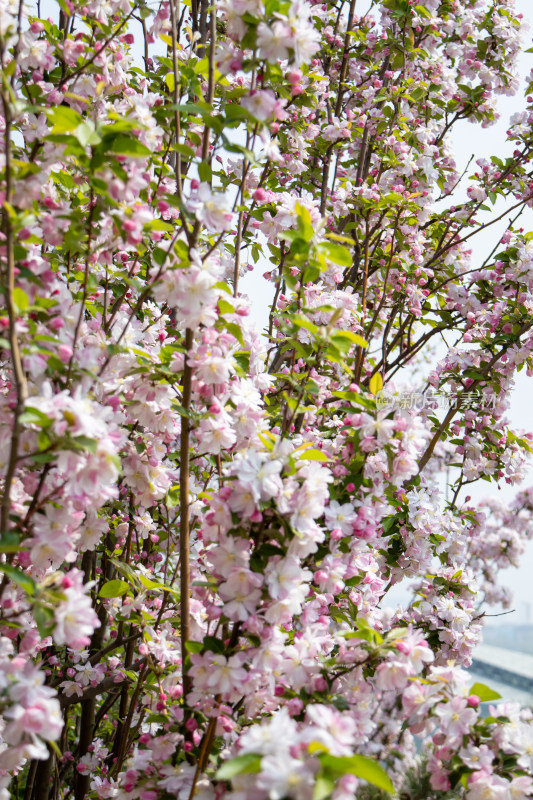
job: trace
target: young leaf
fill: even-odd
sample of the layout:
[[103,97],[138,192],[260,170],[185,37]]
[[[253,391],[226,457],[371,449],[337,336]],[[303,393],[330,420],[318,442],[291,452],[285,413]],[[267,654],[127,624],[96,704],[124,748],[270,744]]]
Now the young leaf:
[[327,772],[321,772],[317,775],[313,792],[313,800],[324,800],[331,795],[335,787],[335,779]]
[[383,387],[383,381],[382,377],[380,373],[375,373],[370,380],[369,385],[369,389],[371,393],[375,396],[380,392]]
[[123,595],[129,590],[129,584],[126,582],[118,579],[109,581],[103,585],[99,593],[100,598],[115,598]]
[[502,699],[500,694],[484,684],[480,683],[475,683],[470,687],[469,694],[477,696],[483,702],[488,702],[493,700]]
[[64,105],[60,105],[56,107],[48,110],[47,109],[46,114],[50,122],[53,124],[52,133],[55,134],[69,133],[75,130],[79,125],[83,123],[83,119],[81,115],[71,107]]
[[151,154],[150,150],[138,140],[121,134],[114,139],[109,148],[112,153],[132,157],[145,157]]
[[36,584],[33,578],[25,573],[21,570],[8,564],[0,564],[0,570],[12,581],[22,588],[27,595],[33,596],[36,591]]
[[394,787],[388,775],[381,765],[375,760],[369,757],[361,755],[345,756],[340,757],[324,754],[319,756],[319,758],[325,771],[336,777],[340,777],[347,774],[352,774],[369,782],[390,793],[394,793]]
[[300,459],[313,460],[311,461],[327,462],[331,460],[329,456],[320,450],[313,448],[304,451],[300,457]]
[[23,312],[30,306],[29,299],[25,291],[18,287],[16,287],[12,293],[13,300],[20,314]]
[[248,774],[259,773],[261,766],[261,755],[253,753],[247,753],[236,757],[222,764],[215,775],[215,780],[229,780],[234,777],[241,774]]

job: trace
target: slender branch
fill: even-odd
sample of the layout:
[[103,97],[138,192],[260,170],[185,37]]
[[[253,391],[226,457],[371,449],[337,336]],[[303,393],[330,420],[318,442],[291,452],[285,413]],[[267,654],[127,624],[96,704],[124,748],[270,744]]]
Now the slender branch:
[[20,419],[28,393],[26,378],[24,373],[17,332],[17,314],[14,299],[15,279],[14,232],[10,215],[13,191],[12,177],[11,150],[12,117],[10,103],[11,97],[5,76],[2,72],[2,103],[5,123],[4,138],[5,170],[5,201],[2,211],[2,225],[5,238],[6,260],[6,276],[4,294],[8,315],[9,326],[8,335],[13,376],[16,395],[16,402],[13,414],[13,427],[6,473],[5,477],[0,516],[0,533],[9,529],[9,520],[11,489],[16,470],[21,429]]
[[[177,53],[178,38],[177,19],[179,12],[179,0],[170,0],[169,5],[171,19],[172,47],[172,60],[174,81],[173,92],[174,115],[176,146],[180,141],[181,135],[179,103],[179,95],[180,83]],[[182,198],[181,157],[177,149],[174,154],[175,159],[176,193],[181,202]]]
[[181,420],[180,453],[180,605],[181,627],[181,649],[184,702],[187,706],[187,697],[190,690],[190,680],[186,674],[187,643],[190,638],[190,586],[189,537],[189,484],[190,462],[190,433],[191,427],[189,414],[191,397],[192,370],[188,363],[188,356],[192,348],[193,340],[193,331],[188,328],[185,334],[185,358],[183,378],[182,406],[184,410]]

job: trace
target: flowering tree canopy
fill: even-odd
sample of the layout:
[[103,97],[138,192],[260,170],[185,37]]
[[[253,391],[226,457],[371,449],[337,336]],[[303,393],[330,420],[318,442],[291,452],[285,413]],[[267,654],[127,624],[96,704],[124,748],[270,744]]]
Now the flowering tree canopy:
[[[500,154],[459,174],[450,145],[456,123],[487,127],[497,118],[497,97],[516,93],[522,25],[511,0],[374,0],[363,10],[355,0],[166,0],[153,9],[143,0],[61,0],[44,8],[3,0],[0,9],[1,222],[0,455],[0,796],[30,799],[312,800],[399,797],[523,800],[533,793],[533,713],[514,704],[480,705],[499,696],[465,674],[481,632],[485,605],[511,602],[497,582],[497,569],[516,564],[532,528],[533,492],[522,492],[510,508],[494,500],[473,505],[463,487],[483,478],[489,491],[521,481],[532,442],[509,426],[506,413],[516,371],[533,372],[533,235],[516,226],[519,215],[533,204],[533,97],[513,117]],[[253,320],[241,279],[249,270],[265,275],[266,330]],[[473,245],[499,227],[498,244],[482,264]],[[404,581],[413,599],[394,609],[387,594]]]

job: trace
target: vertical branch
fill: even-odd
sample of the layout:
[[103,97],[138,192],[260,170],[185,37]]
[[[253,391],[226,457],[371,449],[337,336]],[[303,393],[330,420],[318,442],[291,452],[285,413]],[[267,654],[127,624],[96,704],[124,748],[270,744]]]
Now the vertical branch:
[[143,32],[143,39],[144,51],[143,58],[145,65],[145,71],[148,72],[149,68],[149,56],[148,37],[148,33],[145,19],[141,17],[140,20]]
[[39,761],[36,768],[33,786],[33,800],[48,800],[51,784],[52,771],[55,760],[54,755],[49,748],[49,756],[47,760]]
[[192,29],[193,35],[198,29],[198,0],[191,0],[191,9]]
[[199,24],[200,40],[203,46],[207,41],[208,35],[207,16],[209,4],[209,0],[200,0],[200,13]]
[[71,378],[74,361],[77,342],[83,319],[87,297],[88,278],[89,272],[93,228],[94,210],[94,193],[91,185],[89,203],[88,232],[87,248],[85,260],[81,302],[72,342],[72,354],[69,360],[66,382],[69,386]]
[[184,703],[186,707],[190,684],[185,667],[187,654],[186,644],[190,637],[190,573],[189,550],[189,507],[190,433],[191,427],[189,414],[191,395],[192,368],[186,362],[193,343],[193,331],[187,327],[185,335],[185,358],[183,380],[182,406],[185,412],[181,419],[180,454],[180,607],[181,629],[181,648]]
[[[339,115],[342,106],[343,92],[342,85],[345,79],[348,61],[348,52],[350,44],[350,35],[353,17],[355,12],[356,0],[351,0],[344,40],[344,44],[340,71],[339,76],[339,82],[337,100],[335,108],[335,117]],[[329,179],[329,172],[331,157],[334,146],[330,145],[327,150],[324,160],[321,194],[320,212],[323,217],[325,213],[327,198],[327,190]]]
[[[367,222],[365,231],[364,252],[364,269],[363,278],[362,301],[362,316],[361,323],[364,332],[366,316],[367,286],[368,281],[369,259],[369,241],[368,222]],[[357,351],[355,368],[354,373],[354,383],[359,384],[361,377],[364,360],[364,347],[358,346]]]
[[[175,131],[175,144],[179,144],[181,133],[180,113],[178,109],[180,89],[179,88],[179,76],[177,52],[178,35],[177,20],[179,13],[179,1],[175,0],[170,0],[169,6],[171,19],[172,41],[172,58],[174,81],[173,96]],[[182,189],[181,160],[179,152],[176,150],[174,155],[175,159],[176,189],[176,193],[179,199],[182,200]]]
[[[81,701],[80,734],[78,751],[81,758],[88,752],[93,741],[95,725],[96,695]],[[104,636],[106,624],[106,609],[102,606],[98,615],[101,623],[100,627],[95,630],[91,638],[90,653],[94,655],[101,647]],[[83,800],[88,792],[90,784],[90,773],[77,773],[74,794],[75,800]],[[84,583],[91,579],[94,568],[96,554],[92,551],[86,551],[83,555],[81,567],[84,574]]]
[[[210,43],[208,61],[208,85],[207,102],[211,105],[214,99],[215,67],[215,59],[216,15],[216,10],[213,6],[210,21]],[[204,162],[208,159],[210,143],[210,129],[206,123],[203,133],[201,157]],[[200,222],[196,220],[193,230],[192,235],[189,239],[189,242],[193,247],[196,242],[200,229]]]
[[[193,331],[188,327],[185,332],[185,348],[182,399],[183,414],[181,418],[180,451],[180,555],[179,571],[180,579],[180,611],[183,696],[185,720],[188,718],[187,699],[190,689],[190,680],[187,674],[186,664],[187,652],[186,645],[190,638],[190,571],[189,542],[190,532],[189,509],[190,442],[191,423],[189,414],[191,399],[192,370],[187,360],[193,343]],[[210,41],[208,69],[208,94],[207,101],[212,105],[214,97],[214,85],[215,71],[214,67],[216,28],[216,8],[211,9],[210,26]],[[204,131],[202,146],[202,160],[206,160],[209,154],[210,132],[206,124]],[[192,235],[192,242],[196,241],[200,227],[197,220]]]
[[[235,246],[234,282],[233,291],[233,296],[237,298],[238,290],[238,286],[240,267],[240,253],[242,242],[243,216],[243,210],[239,211],[237,234]],[[243,176],[241,187],[241,192],[244,193],[244,183],[245,177]]]
[[[216,9],[213,7],[211,11],[210,22],[210,37],[208,63],[208,85],[207,102],[211,105],[214,99],[215,73],[215,65],[214,61],[215,57],[216,33]],[[202,160],[206,160],[209,154],[210,134],[210,130],[206,124],[202,145]]]
[[[81,704],[79,751],[80,758],[88,752],[93,740],[94,725],[95,719],[96,696],[85,700]],[[77,773],[74,796],[75,800],[83,800],[89,790],[91,777],[90,773]]]
[[39,763],[37,760],[33,759],[30,763],[27,776],[23,800],[30,800],[33,790],[37,768]]
[[3,75],[2,103],[5,122],[4,143],[5,165],[5,202],[2,211],[2,225],[5,238],[6,260],[6,270],[4,292],[9,324],[8,336],[16,396],[16,403],[14,411],[13,426],[0,515],[0,532],[8,531],[9,523],[10,497],[12,484],[16,469],[19,443],[21,429],[20,418],[27,395],[27,385],[24,373],[16,328],[17,317],[14,300],[15,278],[14,238],[10,210],[13,191],[11,165],[11,135],[12,121],[10,103],[10,92]]

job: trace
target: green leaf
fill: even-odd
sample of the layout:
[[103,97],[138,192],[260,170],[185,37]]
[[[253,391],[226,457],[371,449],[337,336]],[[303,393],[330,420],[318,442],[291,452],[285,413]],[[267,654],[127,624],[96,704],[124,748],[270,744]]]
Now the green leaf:
[[144,145],[136,139],[122,135],[116,137],[111,144],[109,149],[113,154],[135,157],[145,157],[151,155],[151,151]]
[[214,636],[208,636],[210,635],[204,637],[204,647],[208,650],[215,653],[220,654],[225,653],[225,646],[223,641]]
[[123,595],[129,590],[129,584],[126,582],[118,579],[109,581],[103,585],[99,593],[100,598],[115,598]]
[[198,172],[201,182],[210,182],[212,177],[212,172],[210,164],[206,161],[202,161],[198,166]]
[[26,594],[32,596],[35,594],[37,586],[34,580],[20,569],[7,564],[0,564],[0,570],[13,582],[23,589]]
[[188,641],[184,644],[188,652],[193,653],[200,653],[203,649],[203,643],[201,642],[192,641]]
[[295,326],[299,328],[303,328],[307,330],[314,335],[319,331],[319,327],[306,318],[297,314],[290,317],[291,321]]
[[313,800],[324,800],[331,795],[335,787],[335,780],[329,773],[320,772],[316,778],[313,794]]
[[353,403],[364,406],[366,408],[375,409],[375,401],[371,400],[364,395],[358,394],[356,392],[344,391],[332,391],[332,396],[336,397],[343,400],[347,400]]
[[140,583],[146,588],[150,590],[162,590],[166,589],[165,585],[158,582],[152,580],[144,575],[140,574],[137,576]]
[[235,104],[229,105],[229,104],[225,107],[224,111],[227,122],[247,120],[251,120],[251,114],[243,107],[239,105]]
[[92,453],[96,452],[98,445],[98,440],[82,435],[72,438],[72,443],[76,445],[76,449],[86,450]]
[[239,343],[244,348],[244,340],[243,336],[242,331],[238,324],[234,323],[224,320],[223,324],[230,334],[234,336],[234,337]]
[[83,123],[83,118],[77,111],[67,106],[60,105],[45,112],[49,120],[53,125],[52,134],[70,133]]
[[380,392],[383,387],[383,381],[382,377],[380,373],[375,373],[370,380],[369,385],[369,389],[371,393],[375,396]]
[[43,412],[39,409],[33,408],[29,406],[26,406],[24,411],[19,418],[19,422],[24,425],[35,424],[44,427],[49,427],[52,423],[54,421]]
[[165,82],[170,92],[173,92],[175,87],[175,77],[173,73],[168,73],[165,77]]
[[154,713],[149,715],[146,720],[147,724],[159,723],[164,724],[169,722],[169,719],[167,715]]
[[418,15],[423,16],[427,18],[431,18],[431,13],[428,9],[421,5],[417,5],[414,10],[415,10]]
[[214,284],[213,287],[214,288],[220,289],[233,297],[233,293],[231,289],[226,282],[221,281]]
[[331,460],[330,457],[320,450],[315,448],[305,450],[300,456],[300,459],[323,462],[327,462]]
[[333,338],[347,339],[351,342],[363,348],[368,348],[368,342],[361,336],[350,331],[336,331]]
[[179,505],[180,501],[180,492],[179,485],[171,487],[168,491],[165,500],[165,505],[169,508],[173,508]]
[[88,122],[84,122],[77,126],[74,132],[77,139],[82,147],[86,147],[88,145],[97,145],[101,142],[101,138],[96,132],[93,124]]
[[476,683],[471,686],[468,693],[471,695],[475,695],[479,698],[481,702],[488,702],[493,700],[502,699],[500,694],[484,684],[480,683]]
[[13,531],[9,531],[2,534],[0,540],[0,553],[13,553],[22,551],[24,548],[20,546],[19,538],[17,534]]
[[340,777],[347,774],[352,774],[369,782],[390,793],[394,793],[394,787],[387,773],[376,760],[366,756],[358,755],[338,757],[327,754],[321,754],[319,759],[324,769],[334,777]]
[[348,331],[336,331],[330,335],[330,343],[336,350],[344,355],[348,354],[354,343],[363,348],[367,346],[367,342],[361,337]]
[[222,298],[218,299],[218,307],[221,314],[231,313],[235,313],[235,309],[233,305]]
[[203,76],[207,77],[208,73],[209,66],[209,62],[207,58],[203,58],[198,60],[194,66],[194,73],[203,75]]
[[173,147],[174,150],[189,158],[194,158],[196,154],[192,148],[187,145],[183,144],[175,144]]
[[23,312],[30,306],[29,299],[25,291],[18,287],[13,290],[12,295],[13,301],[19,313]]
[[303,206],[298,202],[296,202],[295,206],[298,222],[298,229],[302,237],[306,242],[310,242],[314,235],[314,230],[310,213],[308,209]]
[[319,252],[325,255],[328,259],[334,263],[344,267],[348,267],[352,266],[352,256],[347,247],[331,242],[324,242],[318,248]]
[[150,230],[157,230],[162,231],[171,232],[175,229],[171,224],[167,223],[160,219],[155,219],[148,223]]
[[33,608],[33,615],[40,635],[44,638],[52,633],[54,626],[54,616],[53,611],[49,608],[39,604],[35,604]]
[[259,772],[261,767],[261,754],[248,753],[236,757],[222,764],[214,776],[216,780],[230,780],[234,777],[241,774],[254,774]]

